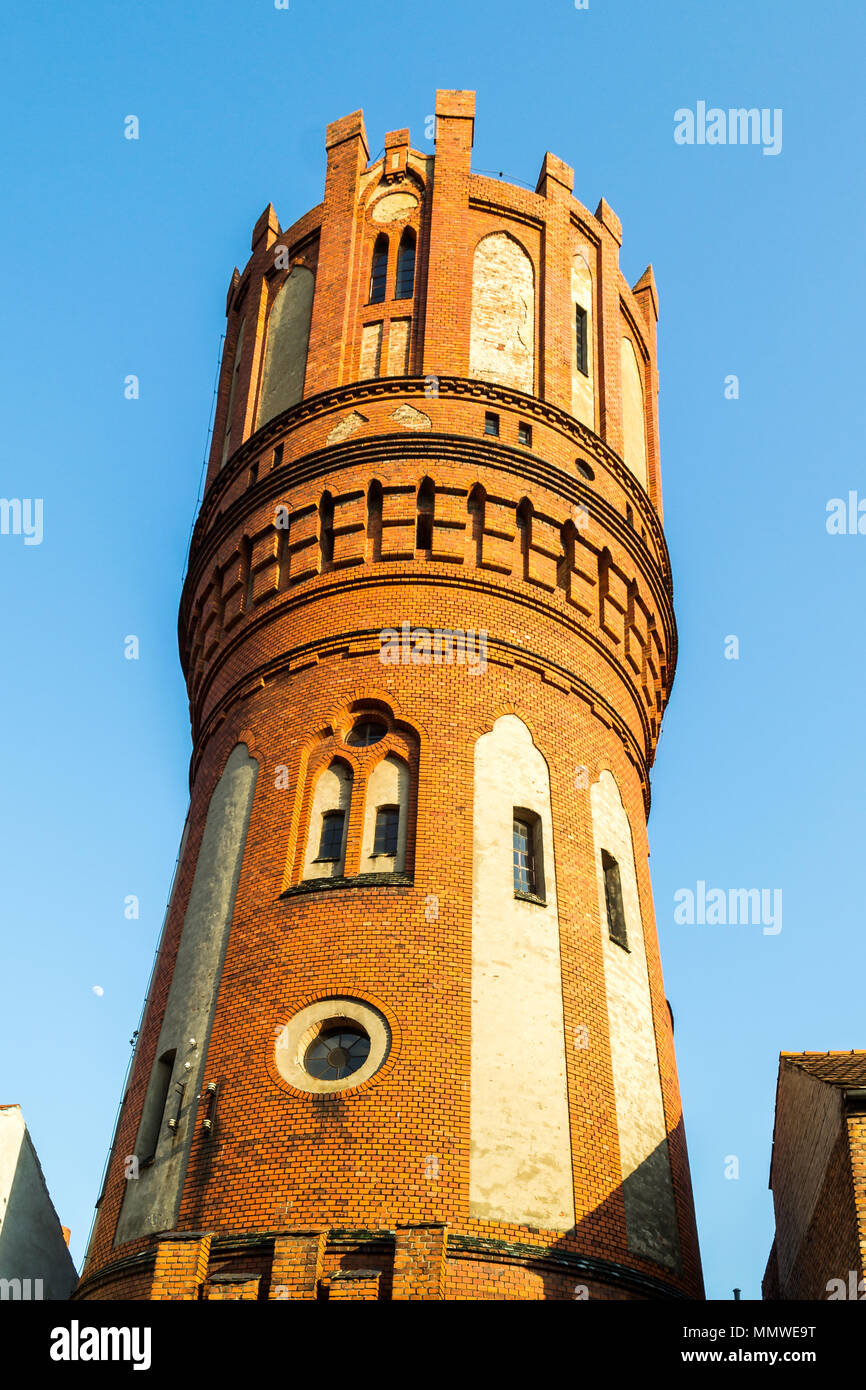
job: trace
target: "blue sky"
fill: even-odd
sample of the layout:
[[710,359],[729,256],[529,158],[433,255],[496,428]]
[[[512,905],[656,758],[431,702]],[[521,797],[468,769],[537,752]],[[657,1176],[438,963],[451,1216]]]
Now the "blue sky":
[[[271,199],[284,226],[322,198],[325,124],[363,106],[373,155],[389,130],[407,126],[420,149],[437,86],[477,90],[475,168],[533,184],[547,148],[575,167],[575,193],[592,210],[603,195],[624,222],[621,264],[632,284],[652,260],[659,289],[662,453],[665,518],[675,577],[681,660],[654,771],[651,860],[667,993],[671,1000],[708,1296],[758,1297],[772,1230],[768,1169],[778,1051],[866,1047],[862,1026],[864,781],[862,596],[866,577],[866,536],[827,535],[826,502],[854,490],[866,499],[862,389],[864,16],[853,4],[731,0],[725,6],[609,0],[432,4],[414,12],[391,0],[350,4],[343,0],[215,0],[193,5],[8,0],[0,19],[4,284],[2,496],[45,499],[42,544],[0,535],[3,594],[3,931],[0,976],[0,1101],[22,1104],[54,1198],[80,1263],[161,920],[186,808],[190,736],[174,626],[187,541],[194,514],[229,277],[247,259],[252,223]],[[677,146],[673,113],[697,105],[782,109],[784,144],[776,157],[751,146]],[[697,885],[782,889],[783,929],[675,924],[674,893]],[[140,376],[140,400],[123,398],[126,374]],[[140,117],[140,140],[122,138],[126,115]],[[139,636],[140,660],[123,659],[127,634]],[[126,895],[140,897],[140,919],[124,918]],[[739,637],[739,660],[724,659],[726,636]],[[727,375],[739,377],[739,400],[724,399]],[[739,1179],[724,1178],[728,1156],[739,1158]]]

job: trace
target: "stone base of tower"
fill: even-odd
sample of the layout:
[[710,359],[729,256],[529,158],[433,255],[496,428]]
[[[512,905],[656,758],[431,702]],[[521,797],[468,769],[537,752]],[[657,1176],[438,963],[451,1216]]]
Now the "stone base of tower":
[[332,1228],[299,1228],[280,1233],[230,1237],[199,1233],[166,1235],[82,1278],[73,1300],[188,1301],[206,1300],[373,1301],[439,1300],[485,1301],[586,1300],[623,1301],[689,1298],[683,1289],[645,1272],[551,1246],[532,1246],[465,1235],[436,1222],[373,1231]]

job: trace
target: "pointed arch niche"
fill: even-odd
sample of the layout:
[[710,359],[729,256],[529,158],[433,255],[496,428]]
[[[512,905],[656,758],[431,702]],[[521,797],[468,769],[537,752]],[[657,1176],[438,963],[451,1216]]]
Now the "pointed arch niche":
[[526,250],[514,237],[504,232],[493,232],[482,238],[476,247],[473,261],[469,375],[474,378],[510,386],[529,393],[534,390],[535,320],[535,277],[533,264]]
[[304,266],[295,265],[277,293],[268,315],[267,338],[257,428],[284,410],[300,401],[303,395],[315,282],[314,274]]

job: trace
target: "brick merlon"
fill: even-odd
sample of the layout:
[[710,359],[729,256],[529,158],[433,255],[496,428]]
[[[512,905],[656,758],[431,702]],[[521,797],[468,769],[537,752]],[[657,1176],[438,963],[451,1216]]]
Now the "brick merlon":
[[435,114],[437,118],[454,119],[464,118],[472,121],[474,130],[475,106],[475,91],[453,90],[437,90],[435,105]]
[[556,196],[558,189],[564,190],[565,194],[572,195],[574,186],[574,169],[549,151],[545,154],[535,191],[545,197]]
[[622,246],[622,225],[620,220],[608,203],[602,197],[595,212],[595,217],[612,235],[618,246]]
[[266,245],[270,246],[279,234],[280,230],[278,219],[272,203],[269,203],[258,219],[254,227],[251,240],[251,248],[254,252],[261,238],[266,237]]
[[644,294],[648,294],[651,302],[656,322],[659,316],[658,295],[651,263],[633,287],[633,292],[639,301]]
[[363,110],[360,109],[329,124],[326,129],[326,149],[330,150],[337,145],[352,139],[361,139],[367,158],[369,158],[369,148],[364,121]]

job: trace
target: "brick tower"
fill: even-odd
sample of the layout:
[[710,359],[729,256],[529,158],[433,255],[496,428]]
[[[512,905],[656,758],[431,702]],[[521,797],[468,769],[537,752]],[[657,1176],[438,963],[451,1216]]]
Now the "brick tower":
[[669,1010],[665,1002],[648,871],[649,774],[676,658],[671,576],[662,528],[657,417],[656,289],[650,268],[631,289],[619,269],[620,221],[603,199],[593,215],[572,196],[573,170],[548,152],[534,193],[470,171],[475,96],[449,90],[437,93],[435,156],[412,149],[407,129],[386,135],[384,156],[372,163],[360,111],[328,126],[325,200],[284,230],[270,205],[256,224],[247,268],[233,273],[210,466],[181,603],[180,640],[192,718],[191,806],[162,940],[78,1298],[439,1299],[702,1298],[701,1276]]

